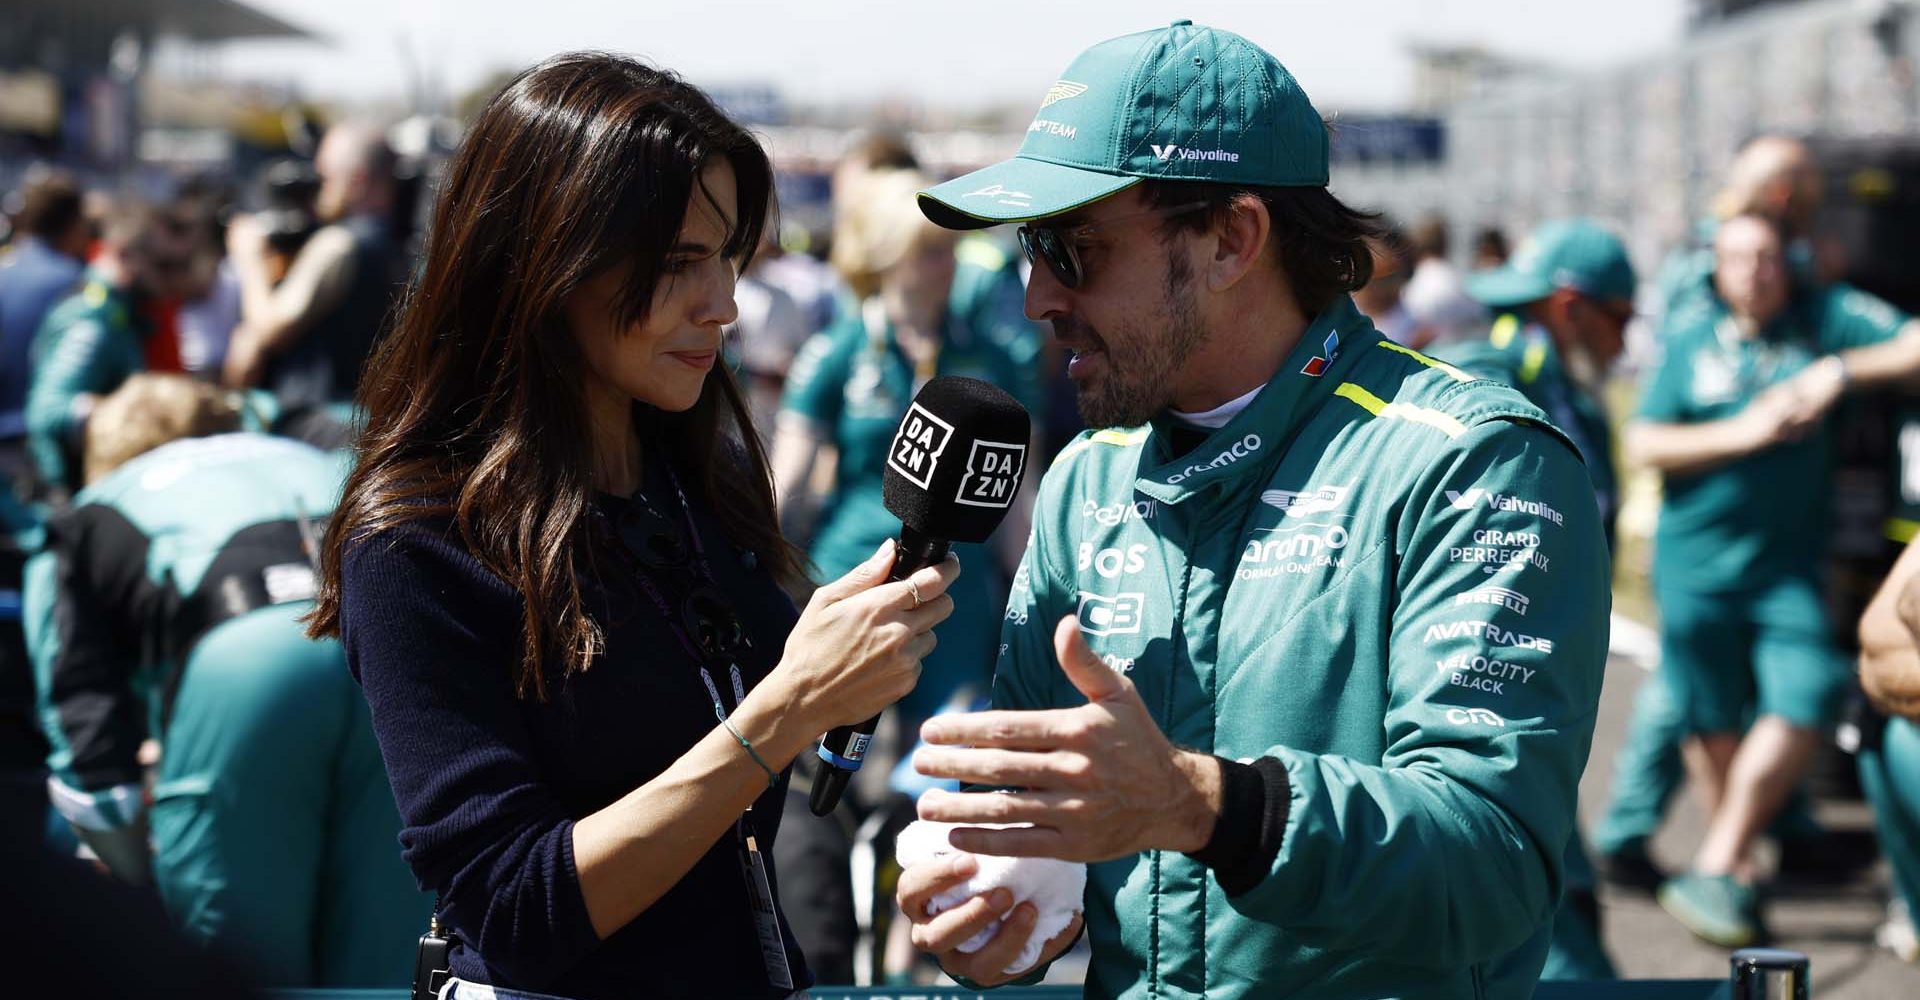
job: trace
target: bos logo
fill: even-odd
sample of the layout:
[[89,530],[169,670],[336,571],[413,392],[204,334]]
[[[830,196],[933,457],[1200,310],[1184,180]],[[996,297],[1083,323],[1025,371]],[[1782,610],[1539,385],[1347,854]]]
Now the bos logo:
[[1320,377],[1333,360],[1337,358],[1339,351],[1339,344],[1337,333],[1330,331],[1323,343],[1322,354],[1308,360],[1301,370],[1302,374],[1312,377]]
[[923,489],[928,489],[935,469],[953,434],[953,425],[932,414],[917,403],[913,403],[900,424],[889,450],[888,463],[896,472]]
[[1109,597],[1081,591],[1077,617],[1082,631],[1088,635],[1097,636],[1138,633],[1141,629],[1144,615],[1144,593],[1122,593]]
[[1130,545],[1124,550],[1117,548],[1103,549],[1096,551],[1094,543],[1086,542],[1081,544],[1078,554],[1078,569],[1083,572],[1091,568],[1103,578],[1113,579],[1125,574],[1137,573],[1145,570],[1148,547],[1143,544]]
[[1019,484],[1026,451],[1026,444],[974,440],[956,498],[957,503],[975,506],[1005,508],[1009,506]]

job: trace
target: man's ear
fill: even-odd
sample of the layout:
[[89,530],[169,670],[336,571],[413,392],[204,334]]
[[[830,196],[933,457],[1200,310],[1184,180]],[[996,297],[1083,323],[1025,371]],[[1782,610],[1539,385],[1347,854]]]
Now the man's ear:
[[1213,257],[1207,264],[1206,283],[1211,291],[1224,291],[1232,287],[1253,270],[1267,248],[1272,226],[1271,216],[1265,203],[1254,195],[1241,195],[1231,202],[1223,220],[1219,224]]
[[1540,304],[1551,329],[1569,329],[1580,320],[1579,313],[1583,306],[1580,294],[1569,288],[1557,287]]

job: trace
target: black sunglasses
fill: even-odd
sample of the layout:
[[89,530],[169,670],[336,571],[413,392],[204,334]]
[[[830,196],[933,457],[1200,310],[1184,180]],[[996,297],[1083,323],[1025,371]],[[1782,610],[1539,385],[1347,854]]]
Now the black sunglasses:
[[[680,607],[681,626],[702,655],[712,661],[731,661],[751,646],[743,621],[721,593],[712,586],[699,583],[688,592]],[[645,569],[660,572],[691,573],[692,550],[683,530],[666,517],[641,504],[635,504],[627,510],[619,527],[624,540],[622,549]]]
[[683,625],[703,655],[711,661],[722,662],[736,659],[751,646],[743,622],[717,589],[703,585],[690,592],[682,606]]
[[1096,221],[1060,226],[1028,224],[1017,229],[1018,241],[1030,264],[1037,266],[1042,259],[1060,283],[1069,290],[1078,290],[1086,280],[1085,270],[1076,248],[1076,241],[1101,228],[1121,222],[1145,217],[1169,217],[1206,208],[1211,202],[1197,201],[1184,204],[1130,213]]

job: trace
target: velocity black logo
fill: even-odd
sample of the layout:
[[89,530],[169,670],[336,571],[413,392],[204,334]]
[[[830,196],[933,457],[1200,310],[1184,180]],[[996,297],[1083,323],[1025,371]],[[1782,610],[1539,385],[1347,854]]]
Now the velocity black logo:
[[1026,444],[974,440],[965,473],[962,477],[956,500],[960,504],[987,507],[1007,508],[1010,504],[1022,474]]
[[898,473],[924,490],[929,488],[938,461],[952,437],[954,427],[914,402],[900,424],[889,450],[888,463]]

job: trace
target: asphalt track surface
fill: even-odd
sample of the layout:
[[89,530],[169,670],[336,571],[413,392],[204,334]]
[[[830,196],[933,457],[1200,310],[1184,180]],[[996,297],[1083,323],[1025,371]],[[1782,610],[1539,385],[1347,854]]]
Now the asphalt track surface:
[[[1920,967],[1908,965],[1874,943],[1875,929],[1883,922],[1890,880],[1883,860],[1859,878],[1838,887],[1777,885],[1767,911],[1774,945],[1807,953],[1812,961],[1811,983],[1813,1000],[1888,1000],[1920,997]],[[1607,946],[1623,978],[1713,978],[1727,975],[1729,952],[1693,938],[1648,896],[1603,885],[1600,889]],[[1583,828],[1590,828],[1600,812],[1635,691],[1650,675],[1629,660],[1613,656],[1609,661],[1593,751],[1582,785]],[[1670,871],[1682,868],[1703,834],[1705,820],[1691,799],[1682,796],[1654,843],[1655,859]],[[1844,801],[1820,801],[1817,816],[1831,830],[1870,831],[1871,817],[1863,803]]]

